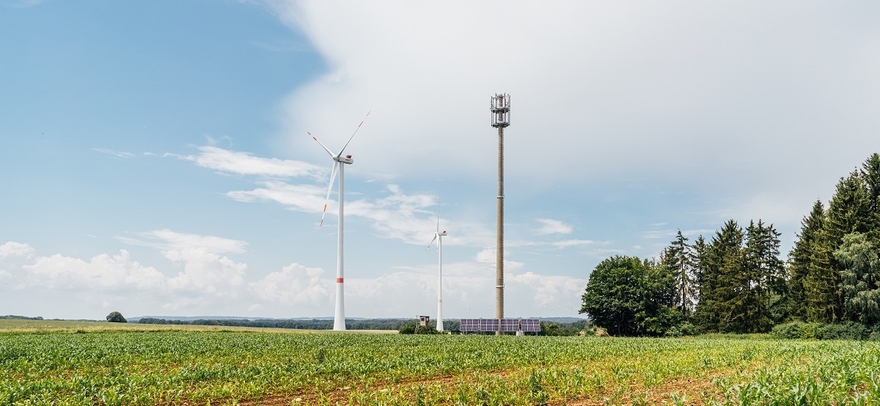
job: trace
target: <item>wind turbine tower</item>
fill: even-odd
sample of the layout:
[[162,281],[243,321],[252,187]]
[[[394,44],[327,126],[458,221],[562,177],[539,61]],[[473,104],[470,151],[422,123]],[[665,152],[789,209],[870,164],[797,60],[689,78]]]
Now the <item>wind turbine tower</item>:
[[497,203],[497,229],[496,252],[496,317],[498,320],[498,329],[495,335],[502,335],[501,324],[504,317],[504,299],[503,248],[504,192],[503,182],[504,176],[504,158],[503,147],[504,129],[510,125],[510,94],[498,94],[496,93],[491,99],[490,110],[492,114],[491,126],[498,129],[498,180]]
[[333,161],[330,180],[321,219],[320,226],[322,226],[327,209],[329,199],[332,189],[337,171],[339,175],[338,224],[337,257],[336,290],[336,296],[334,320],[334,325],[333,329],[337,331],[342,331],[346,330],[344,311],[344,271],[343,256],[344,229],[343,225],[344,213],[344,165],[348,165],[353,164],[352,155],[342,155],[344,151],[360,128],[370,113],[368,112],[365,118],[359,124],[354,132],[346,143],[339,152],[335,154],[315,137],[312,137],[330,156]]
[[439,215],[437,221],[437,226],[434,237],[426,249],[430,247],[436,239],[438,246],[438,285],[437,289],[438,294],[437,311],[437,325],[436,329],[441,332],[444,331],[443,325],[442,308],[442,238],[448,235],[445,230],[441,232],[439,228]]

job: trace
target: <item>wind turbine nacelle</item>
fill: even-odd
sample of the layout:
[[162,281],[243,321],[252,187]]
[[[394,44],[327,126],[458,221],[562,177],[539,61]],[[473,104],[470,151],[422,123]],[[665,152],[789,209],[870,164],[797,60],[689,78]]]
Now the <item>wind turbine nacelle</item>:
[[345,164],[353,164],[353,162],[352,155],[347,155],[343,157],[340,156],[335,159],[338,162]]
[[438,234],[441,236],[447,236],[447,232],[445,230],[441,232]]

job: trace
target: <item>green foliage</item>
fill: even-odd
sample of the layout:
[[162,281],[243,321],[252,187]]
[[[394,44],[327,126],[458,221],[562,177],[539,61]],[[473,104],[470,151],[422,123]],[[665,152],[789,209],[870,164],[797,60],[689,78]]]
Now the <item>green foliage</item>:
[[114,312],[109,313],[106,317],[107,322],[122,323],[127,323],[127,321],[120,312],[116,311],[112,311]]
[[695,312],[695,320],[698,326],[702,331],[715,332],[728,332],[732,330],[729,325],[733,312],[731,305],[737,298],[738,290],[733,279],[740,270],[742,261],[741,247],[743,239],[742,229],[732,220],[728,220],[705,247],[698,275],[698,281],[700,288],[700,299]]
[[803,218],[801,222],[801,231],[788,257],[788,273],[790,277],[788,281],[788,317],[793,320],[799,320],[803,321],[808,319],[809,298],[819,296],[820,278],[818,274],[811,274],[811,270],[815,271],[820,268],[812,266],[820,237],[824,227],[825,210],[821,200],[816,200],[809,215]]
[[[705,404],[874,404],[880,395],[880,382],[875,371],[880,361],[880,343],[845,341],[776,341],[754,336],[673,339],[552,337],[438,336],[432,337],[390,334],[328,333],[306,334],[228,331],[154,331],[109,330],[84,334],[0,332],[0,404],[109,405],[199,404],[432,405],[522,405],[579,403],[616,404]],[[669,385],[680,381],[688,385]]]
[[417,322],[411,322],[406,324],[399,329],[399,334],[424,334],[428,335],[433,334],[440,334],[434,325],[429,324],[428,326],[419,326]]
[[880,322],[880,258],[877,247],[869,241],[867,235],[860,233],[854,233],[844,236],[841,247],[834,252],[834,258],[842,265],[841,276],[841,290],[847,312],[861,323],[873,326]]
[[780,233],[771,225],[767,225],[760,219],[756,224],[753,220],[745,231],[733,220],[728,220],[702,250],[697,276],[700,300],[695,313],[695,322],[702,331],[713,332],[755,333],[769,331],[773,324],[784,319],[787,290],[784,263],[779,259]]
[[870,338],[873,332],[870,328],[862,324],[853,322],[839,323],[817,323],[791,322],[778,325],[772,329],[771,336],[778,339],[804,339],[827,340],[837,340],[841,339],[852,340],[865,340]]
[[778,339],[816,339],[816,332],[821,325],[820,323],[808,323],[797,321],[788,323],[776,325],[771,331],[771,336]]
[[[759,219],[756,225],[753,221],[747,230],[747,240],[745,248],[746,269],[752,273],[753,278],[752,282],[760,302],[759,311],[763,317],[768,317],[771,323],[775,324],[782,321],[786,315],[786,303],[788,291],[786,282],[788,277],[785,268],[784,263],[780,258],[780,233],[771,225],[766,225]],[[769,331],[769,325],[756,328],[761,331]]]
[[[880,324],[880,154],[874,153],[856,170],[840,179],[826,209],[820,199],[815,202],[809,215],[803,218],[800,232],[785,264],[780,258],[780,233],[762,220],[751,221],[745,231],[733,220],[727,221],[708,243],[701,235],[690,246],[680,230],[668,247],[661,251],[659,262],[672,280],[672,305],[686,321],[691,321],[701,332],[738,333],[763,333],[785,321],[801,321],[828,324],[856,321],[870,327]],[[645,283],[639,280],[633,287],[616,289],[624,296],[609,295],[604,312],[613,312],[618,317],[604,319],[610,333],[636,334],[621,327],[635,325],[640,334],[654,334],[678,323],[661,308],[651,313],[639,312],[638,300],[622,300],[621,297],[642,297]],[[601,297],[584,295],[584,302],[602,303]],[[656,276],[651,283],[665,284],[665,276]],[[598,320],[603,319],[602,308],[592,309]],[[633,276],[618,272],[617,278],[626,281]],[[835,336],[837,327],[828,327],[829,334]],[[679,335],[681,331],[671,330],[662,334]],[[614,293],[609,284],[605,289]]]
[[684,318],[690,318],[694,310],[698,293],[696,283],[695,268],[696,254],[693,247],[687,243],[688,239],[678,230],[675,238],[666,249],[661,252],[661,257],[660,262],[667,270],[672,275],[674,283],[674,305]]
[[824,295],[821,299],[827,308],[823,318],[816,321],[831,322],[838,322],[857,318],[847,312],[845,307],[844,298],[840,291],[841,273],[846,267],[832,255],[843,243],[844,236],[853,233],[867,233],[872,223],[867,187],[858,171],[853,171],[846,177],[840,179],[829,205],[821,247],[823,252],[827,253],[829,259],[825,278]]
[[582,329],[572,326],[571,323],[566,323],[566,325],[561,325],[555,322],[540,322],[540,334],[548,336],[577,336]]
[[868,214],[870,216],[868,220],[869,224],[869,240],[877,243],[880,239],[880,154],[874,153],[866,159],[862,166],[861,177],[865,185],[867,198]]
[[671,327],[678,323],[680,315],[674,308],[674,279],[666,268],[647,260],[643,261],[636,257],[614,256],[601,262],[591,273],[586,290],[582,297],[583,302],[580,312],[588,314],[595,325],[606,329],[609,334],[626,336],[641,335],[661,336]]
[[694,325],[686,321],[670,328],[665,332],[665,336],[668,337],[694,336],[698,334],[698,330]]

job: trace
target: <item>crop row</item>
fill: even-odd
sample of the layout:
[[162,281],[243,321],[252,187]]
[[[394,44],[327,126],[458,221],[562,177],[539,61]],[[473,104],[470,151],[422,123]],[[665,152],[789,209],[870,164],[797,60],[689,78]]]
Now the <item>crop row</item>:
[[301,334],[217,331],[105,331],[82,333],[0,333],[0,404],[50,404],[75,405],[235,403],[246,402],[287,404],[560,404],[574,400],[615,404],[773,404],[774,399],[784,404],[876,404],[880,398],[880,373],[873,371],[880,362],[880,344],[851,341],[801,341],[747,340],[724,337],[679,339],[621,339],[570,337],[417,336],[362,334]]

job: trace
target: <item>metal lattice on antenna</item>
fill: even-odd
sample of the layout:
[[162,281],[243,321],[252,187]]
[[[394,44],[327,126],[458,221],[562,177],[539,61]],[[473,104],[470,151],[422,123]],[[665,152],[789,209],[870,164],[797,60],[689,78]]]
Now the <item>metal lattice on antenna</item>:
[[492,121],[491,126],[497,128],[504,128],[510,125],[510,94],[497,94],[491,98],[491,104],[490,109],[492,113]]

